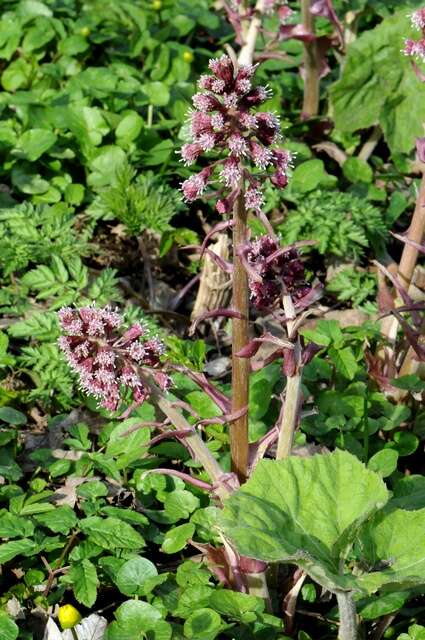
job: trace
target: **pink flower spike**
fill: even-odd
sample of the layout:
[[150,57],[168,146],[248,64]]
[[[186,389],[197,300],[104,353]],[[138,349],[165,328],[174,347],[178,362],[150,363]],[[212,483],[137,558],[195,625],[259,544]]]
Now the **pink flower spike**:
[[[136,323],[121,335],[118,330],[122,324],[122,317],[108,307],[101,309],[91,306],[78,309],[63,308],[58,314],[62,329],[71,335],[59,337],[58,343],[70,367],[79,375],[81,390],[96,397],[102,407],[116,411],[121,401],[121,393],[124,389],[131,393],[134,402],[139,403],[149,395],[149,390],[143,386],[141,375],[143,368],[156,368],[160,363],[160,357],[164,350],[161,342],[158,338],[152,337],[142,342],[138,338],[143,338],[145,331],[140,324]],[[78,334],[71,333],[78,319]]]

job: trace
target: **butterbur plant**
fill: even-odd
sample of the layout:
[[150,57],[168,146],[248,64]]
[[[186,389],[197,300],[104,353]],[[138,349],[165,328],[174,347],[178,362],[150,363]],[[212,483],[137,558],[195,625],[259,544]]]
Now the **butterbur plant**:
[[[209,161],[206,167],[186,180],[181,186],[186,201],[192,201],[204,195],[207,187],[215,187],[212,195],[216,200],[216,208],[219,213],[232,216],[228,226],[233,228],[233,238],[232,307],[233,311],[232,330],[232,411],[236,413],[246,409],[248,402],[248,386],[249,364],[238,355],[248,341],[249,294],[247,273],[237,251],[248,241],[247,222],[248,211],[252,211],[270,228],[262,212],[263,198],[261,186],[265,179],[269,179],[276,188],[284,188],[288,182],[287,173],[291,160],[289,152],[276,146],[281,137],[279,119],[275,114],[257,109],[271,96],[269,90],[263,86],[254,86],[255,65],[239,64],[234,56],[223,55],[209,62],[211,74],[201,76],[199,83],[200,92],[193,97],[194,110],[190,115],[191,142],[184,145],[181,151],[182,160],[189,166],[206,154]],[[246,413],[233,421],[231,429],[231,448],[233,468],[242,482],[246,477],[248,465],[248,422]]]

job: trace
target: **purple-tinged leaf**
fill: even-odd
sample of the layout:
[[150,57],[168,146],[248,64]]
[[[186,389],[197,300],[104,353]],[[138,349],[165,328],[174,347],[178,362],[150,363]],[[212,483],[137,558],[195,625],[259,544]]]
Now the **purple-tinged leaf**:
[[236,354],[239,357],[245,358],[249,358],[253,356],[258,350],[262,343],[268,343],[273,344],[277,346],[281,349],[287,348],[289,349],[293,349],[293,345],[290,341],[279,338],[268,332],[265,332],[260,338],[255,338],[251,341],[241,350]]
[[418,342],[421,338],[421,333],[417,331],[412,328],[404,317],[399,313],[397,309],[393,309],[391,313],[395,316],[402,327],[407,340],[414,350],[418,357],[419,361],[425,361],[425,348]]
[[266,265],[275,260],[282,255],[291,251],[292,250],[297,250],[300,248],[307,246],[312,246],[318,243],[314,240],[303,240],[281,247],[266,257],[265,261]]
[[189,335],[193,335],[197,328],[199,323],[207,319],[221,317],[235,318],[240,319],[244,319],[243,315],[239,312],[229,309],[224,308],[221,308],[209,311],[208,311],[201,314],[195,319],[189,329]]
[[149,447],[153,446],[162,441],[169,438],[175,438],[178,440],[183,439],[188,436],[194,433],[194,429],[188,429],[186,430],[168,430],[156,436],[149,441],[143,446]]
[[334,24],[338,34],[341,46],[344,47],[344,34],[343,30],[342,25],[335,11],[331,0],[313,0],[310,9],[311,14],[317,17],[323,17],[327,19]]
[[[382,273],[390,280],[402,299],[406,305],[414,305],[413,301],[408,294],[406,290],[403,286],[399,280],[397,276],[393,275],[389,270],[377,261],[373,260],[373,264],[375,264]],[[415,324],[418,324],[420,321],[416,313],[412,311],[412,317]]]
[[301,361],[302,365],[307,365],[315,356],[318,352],[319,353],[324,347],[313,342],[310,342],[302,351]]
[[186,375],[194,382],[211,398],[224,414],[229,414],[231,411],[231,402],[229,398],[215,387],[207,378],[203,373],[194,372],[185,367],[179,366],[175,369],[182,372]]
[[264,368],[276,360],[282,357],[282,349],[277,349],[271,354],[265,358],[256,360],[251,362],[251,372],[255,372]]
[[324,288],[322,284],[319,284],[313,287],[312,287],[310,291],[300,299],[294,301],[294,305],[297,312],[305,309],[310,306],[316,302],[322,297],[324,292]]
[[301,24],[297,24],[295,25],[281,25],[279,29],[279,39],[282,40],[295,39],[300,40],[306,42],[313,42],[316,38],[315,34],[307,29]]
[[208,243],[212,237],[217,233],[221,232],[230,228],[233,226],[234,222],[233,220],[224,221],[220,222],[213,227],[206,235],[201,246],[200,251],[200,257],[202,258],[204,252]]

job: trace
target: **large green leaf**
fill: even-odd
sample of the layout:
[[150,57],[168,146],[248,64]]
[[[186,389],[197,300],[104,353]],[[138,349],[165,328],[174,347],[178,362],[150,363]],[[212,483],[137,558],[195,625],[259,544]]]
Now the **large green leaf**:
[[414,146],[416,137],[424,134],[422,124],[425,119],[425,85],[418,80],[412,68],[411,62],[401,51],[405,38],[418,36],[412,29],[408,15],[408,10],[405,9],[386,19],[374,29],[366,31],[350,46],[341,79],[335,83],[331,89],[331,97],[336,125],[339,130],[351,132],[380,123],[387,141],[393,152],[408,153]]
[[242,554],[265,561],[293,561],[300,565],[319,583],[331,589],[355,587],[354,578],[349,574],[341,575],[339,566],[342,552],[351,544],[362,523],[388,500],[388,492],[381,478],[369,470],[356,458],[347,452],[337,450],[333,454],[318,455],[308,458],[291,457],[283,461],[262,460],[250,480],[226,502],[223,520],[224,530]]
[[425,509],[420,509],[416,511],[407,511],[400,509],[391,510],[391,501],[387,508],[373,518],[365,527],[361,537],[361,544],[364,560],[373,568],[379,569],[358,578],[359,582],[370,591],[384,587],[389,590],[394,590],[398,591],[404,587],[425,585],[425,545],[423,541],[423,533],[425,529]]

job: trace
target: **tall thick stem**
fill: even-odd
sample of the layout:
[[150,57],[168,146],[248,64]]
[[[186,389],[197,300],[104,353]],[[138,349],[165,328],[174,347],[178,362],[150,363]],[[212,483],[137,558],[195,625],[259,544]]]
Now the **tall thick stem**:
[[358,640],[358,624],[355,604],[353,596],[351,592],[345,592],[341,591],[336,593],[339,611],[340,624],[338,636],[338,640]]
[[[304,94],[302,116],[304,119],[308,119],[318,114],[319,109],[320,87],[320,77],[319,58],[317,48],[317,40],[309,42],[304,42]],[[301,0],[301,6],[302,24],[307,31],[314,34],[315,30],[314,21],[314,17],[311,13],[311,0]]]
[[294,342],[293,358],[294,360],[294,375],[288,375],[286,384],[285,397],[279,434],[276,459],[282,459],[288,457],[291,452],[295,430],[297,425],[301,394],[301,379],[302,375],[301,356],[301,345],[298,335],[292,335],[296,332],[295,327],[296,313],[290,294],[283,297],[283,303],[285,314],[287,321],[287,331],[289,339]]
[[[241,319],[235,317],[232,321],[232,412],[237,412],[248,406],[249,380],[249,359],[241,358],[236,355],[247,343],[249,338],[248,331],[249,302],[248,281],[247,274],[237,252],[237,247],[246,242],[247,232],[247,213],[244,201],[244,194],[242,190],[234,205],[233,246],[234,255],[233,262],[233,282],[232,303],[233,309],[241,314]],[[230,437],[232,464],[232,469],[237,475],[241,483],[246,480],[248,464],[248,414],[246,413],[232,423],[230,430]]]

